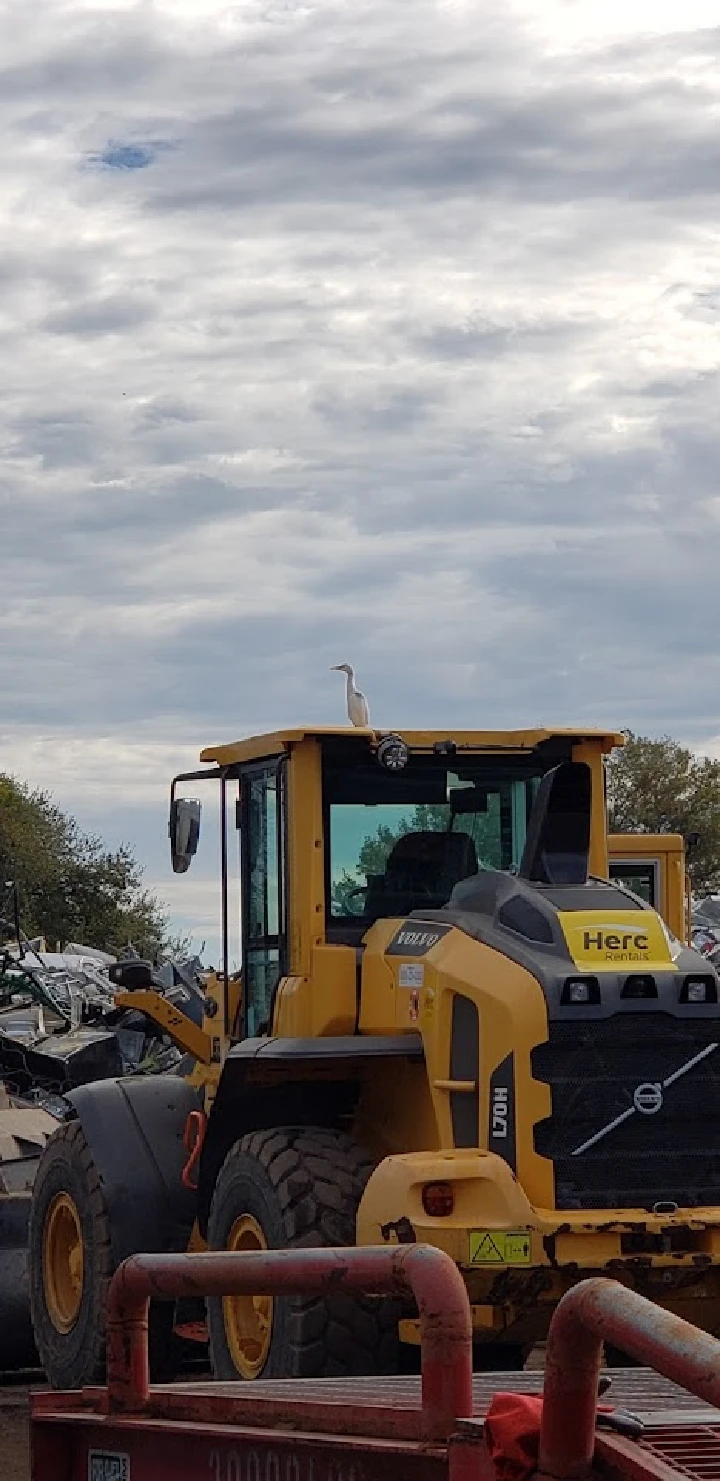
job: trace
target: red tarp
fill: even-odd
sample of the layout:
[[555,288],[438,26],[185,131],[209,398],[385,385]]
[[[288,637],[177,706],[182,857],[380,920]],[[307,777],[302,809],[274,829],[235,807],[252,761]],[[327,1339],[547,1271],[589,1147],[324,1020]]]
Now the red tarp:
[[[503,1392],[495,1392],[485,1419],[485,1440],[489,1454],[494,1464],[498,1481],[524,1481],[537,1469],[543,1400],[541,1396]],[[613,1406],[598,1405],[598,1413],[612,1413]]]

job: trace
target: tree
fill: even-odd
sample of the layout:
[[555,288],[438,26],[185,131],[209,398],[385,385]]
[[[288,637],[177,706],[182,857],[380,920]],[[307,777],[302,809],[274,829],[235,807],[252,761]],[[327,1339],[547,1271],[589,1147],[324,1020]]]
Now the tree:
[[10,881],[18,883],[22,928],[29,937],[43,934],[52,945],[74,941],[116,953],[131,941],[142,954],[154,960],[172,944],[168,938],[167,917],[162,905],[142,884],[142,870],[128,845],[108,851],[99,838],[84,834],[74,819],[58,809],[48,793],[31,789],[11,777],[0,775],[0,913],[6,920],[12,912],[2,898]]
[[701,896],[720,891],[720,761],[697,755],[670,738],[651,739],[627,731],[625,746],[613,752],[607,764],[609,816],[611,831],[640,833],[673,832],[687,836],[697,832],[700,842],[688,852],[688,866],[694,894]]

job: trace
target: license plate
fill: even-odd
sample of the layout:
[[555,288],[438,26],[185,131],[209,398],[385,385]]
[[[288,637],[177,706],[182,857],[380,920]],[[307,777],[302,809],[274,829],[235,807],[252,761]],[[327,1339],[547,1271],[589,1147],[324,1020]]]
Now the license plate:
[[126,1454],[107,1452],[90,1451],[88,1461],[88,1481],[131,1481],[130,1472],[130,1457]]

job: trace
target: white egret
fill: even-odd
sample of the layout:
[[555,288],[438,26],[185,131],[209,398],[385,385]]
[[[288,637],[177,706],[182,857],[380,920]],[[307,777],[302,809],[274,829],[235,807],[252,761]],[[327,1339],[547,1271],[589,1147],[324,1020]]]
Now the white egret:
[[351,664],[343,663],[332,667],[333,671],[340,671],[346,674],[347,678],[346,688],[348,717],[352,725],[361,728],[368,728],[370,724],[370,717],[368,701],[363,693],[356,687],[354,670]]

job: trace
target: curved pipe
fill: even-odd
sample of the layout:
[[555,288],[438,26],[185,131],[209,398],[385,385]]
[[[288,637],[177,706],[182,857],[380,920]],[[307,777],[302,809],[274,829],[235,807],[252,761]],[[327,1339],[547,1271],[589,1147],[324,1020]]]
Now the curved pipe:
[[539,1471],[563,1481],[577,1481],[589,1475],[594,1450],[598,1375],[603,1341],[607,1341],[713,1406],[720,1407],[720,1342],[615,1281],[602,1277],[581,1281],[563,1296],[552,1317],[547,1342],[539,1459]]
[[203,1254],[155,1254],[130,1256],[119,1268],[110,1286],[107,1316],[107,1373],[109,1411],[138,1413],[147,1405],[149,1389],[147,1329],[149,1300],[252,1294],[273,1296],[346,1292],[379,1294],[412,1292],[418,1305],[421,1337],[422,1433],[428,1439],[446,1439],[457,1419],[472,1416],[472,1322],[465,1285],[455,1264],[443,1251],[425,1245],[339,1249],[274,1250],[263,1252],[215,1252]]

